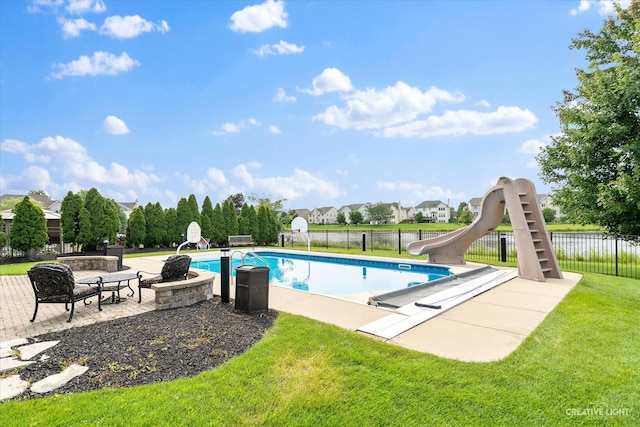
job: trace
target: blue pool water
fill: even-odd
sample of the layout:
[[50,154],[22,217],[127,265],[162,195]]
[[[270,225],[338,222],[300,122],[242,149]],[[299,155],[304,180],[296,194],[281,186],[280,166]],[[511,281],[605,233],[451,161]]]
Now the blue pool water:
[[[449,268],[444,266],[416,264],[397,261],[368,260],[344,257],[260,251],[255,252],[268,263],[270,284],[319,294],[336,296],[356,294],[369,291],[398,290],[451,275]],[[220,259],[214,260],[195,260],[191,262],[192,267],[220,273]],[[235,256],[230,270],[235,276],[235,269],[241,265],[241,257]],[[264,262],[256,259],[254,264],[264,266]],[[247,257],[244,263],[250,265],[254,263]]]

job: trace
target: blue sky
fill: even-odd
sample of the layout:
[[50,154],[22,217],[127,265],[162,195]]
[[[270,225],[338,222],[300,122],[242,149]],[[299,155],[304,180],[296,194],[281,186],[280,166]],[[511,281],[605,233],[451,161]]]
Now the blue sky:
[[539,180],[535,154],[561,128],[552,108],[564,90],[576,87],[575,67],[585,67],[583,52],[568,49],[571,39],[586,27],[596,32],[613,9],[610,2],[577,0],[555,1],[218,1],[13,0],[0,2],[0,193],[23,193],[41,189],[60,200],[69,192],[96,187],[103,196],[122,202],[157,203],[174,208],[180,198],[194,194],[200,205],[207,194],[214,204],[235,193],[286,200],[287,209],[398,201],[409,207],[426,200],[449,200],[452,206],[485,193],[502,176],[532,178],[539,193],[552,190]]

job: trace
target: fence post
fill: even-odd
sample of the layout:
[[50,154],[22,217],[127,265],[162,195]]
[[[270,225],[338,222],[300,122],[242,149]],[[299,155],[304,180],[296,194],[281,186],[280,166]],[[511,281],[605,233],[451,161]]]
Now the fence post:
[[619,273],[618,268],[618,237],[616,234],[615,241],[615,274],[617,277]]
[[506,240],[506,236],[504,233],[500,235],[500,246],[501,262],[506,262],[507,260]]
[[398,232],[398,254],[401,254],[401,239],[401,230],[399,227]]
[[363,232],[362,235],[362,251],[365,252],[366,252],[366,232]]
[[328,236],[329,232],[328,230],[325,230],[326,242],[326,247],[328,250],[329,246],[329,240]]

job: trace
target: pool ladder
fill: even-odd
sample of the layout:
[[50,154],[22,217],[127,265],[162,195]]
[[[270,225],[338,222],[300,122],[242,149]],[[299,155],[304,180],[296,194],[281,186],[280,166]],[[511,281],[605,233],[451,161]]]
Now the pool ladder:
[[230,261],[232,264],[233,258],[236,253],[241,254],[241,265],[243,266],[247,264],[247,261],[250,261],[254,266],[258,265],[256,261],[260,261],[264,263],[267,267],[269,266],[268,261],[253,251],[247,251],[245,252],[237,250],[231,253],[230,257]]

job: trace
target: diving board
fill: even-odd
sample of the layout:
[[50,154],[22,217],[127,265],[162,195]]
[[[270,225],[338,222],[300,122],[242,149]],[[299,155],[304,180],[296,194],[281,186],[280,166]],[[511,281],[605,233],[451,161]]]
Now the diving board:
[[[514,270],[497,270],[486,275],[426,297],[397,309],[394,313],[360,327],[356,330],[383,338],[390,339],[472,298],[516,277],[518,272]],[[440,308],[428,308],[423,305],[429,305]]]

